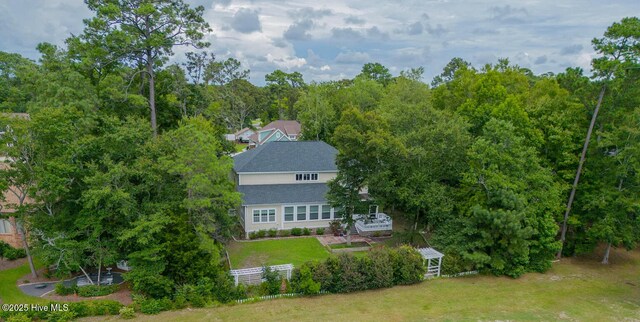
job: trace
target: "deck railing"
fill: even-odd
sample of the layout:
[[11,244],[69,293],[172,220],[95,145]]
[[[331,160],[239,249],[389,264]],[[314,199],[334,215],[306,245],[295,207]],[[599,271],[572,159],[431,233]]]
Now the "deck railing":
[[379,231],[392,230],[392,219],[387,215],[383,213],[376,213],[374,218],[370,218],[371,215],[355,215],[357,219],[356,218],[355,226],[358,231],[370,232]]

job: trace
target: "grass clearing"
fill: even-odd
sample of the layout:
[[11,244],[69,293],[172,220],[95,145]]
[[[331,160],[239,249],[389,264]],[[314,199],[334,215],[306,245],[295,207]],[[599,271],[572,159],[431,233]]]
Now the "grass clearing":
[[370,247],[370,245],[368,243],[364,242],[352,242],[350,246],[346,243],[335,244],[331,244],[328,246],[332,249],[336,249],[355,248],[366,247]]
[[[568,258],[554,264],[553,268],[545,274],[531,273],[516,279],[488,276],[476,276],[448,279],[435,279],[415,285],[363,292],[265,301],[257,303],[165,312],[155,316],[138,316],[137,321],[242,321],[259,319],[263,321],[307,321],[330,320],[371,321],[406,321],[429,320],[453,321],[464,320],[508,320],[551,321],[555,320],[586,321],[617,321],[621,320],[636,321],[640,315],[640,250],[633,251],[615,250],[612,254],[610,266],[599,264],[600,253],[591,258]],[[109,320],[118,320],[112,316]]]
[[288,238],[267,240],[240,242],[232,242],[227,246],[232,268],[236,269],[241,268],[258,267],[264,265],[294,264],[296,266],[312,260],[323,260],[330,256],[329,251],[321,245],[319,241],[314,237],[305,237],[301,238]]
[[0,302],[14,304],[19,304],[44,303],[48,301],[38,297],[30,296],[24,293],[18,288],[17,283],[18,279],[31,272],[28,263],[26,263],[21,266],[6,270],[0,271]]

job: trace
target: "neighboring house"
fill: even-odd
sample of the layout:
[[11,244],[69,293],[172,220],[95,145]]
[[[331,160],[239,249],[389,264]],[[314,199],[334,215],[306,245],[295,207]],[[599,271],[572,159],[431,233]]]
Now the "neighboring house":
[[256,132],[253,130],[249,128],[243,128],[243,129],[235,133],[235,139],[239,141],[239,142],[246,143],[250,141],[251,136],[255,134]]
[[297,141],[300,135],[301,129],[301,125],[298,121],[284,120],[278,120],[270,123],[259,130],[250,137],[250,145],[255,146],[259,146],[267,142],[282,141]]
[[[16,248],[22,248],[22,242],[21,235],[16,228],[16,223],[15,218],[11,216],[15,211],[15,206],[19,204],[18,198],[14,193],[9,190],[3,191],[3,197],[0,201],[0,240],[5,242]],[[25,113],[2,113],[3,116],[16,117],[14,118],[30,119],[29,114]],[[7,168],[6,157],[4,156],[0,156],[0,171]],[[0,131],[0,136],[5,134],[4,127]],[[28,198],[24,201],[28,203],[32,201]]]
[[238,190],[242,195],[242,204],[239,215],[246,234],[263,229],[317,228],[328,227],[331,220],[342,217],[341,213],[329,205],[325,196],[328,190],[326,182],[336,177],[338,171],[335,162],[337,150],[323,141],[276,141],[264,144],[234,157],[234,177]]
[[5,242],[14,247],[18,248],[22,248],[22,241],[20,233],[17,231],[15,218],[10,216],[16,210],[12,206],[19,203],[15,195],[8,190],[4,192],[4,201],[0,201],[0,213],[2,214],[0,217],[5,219],[0,219],[0,240]]

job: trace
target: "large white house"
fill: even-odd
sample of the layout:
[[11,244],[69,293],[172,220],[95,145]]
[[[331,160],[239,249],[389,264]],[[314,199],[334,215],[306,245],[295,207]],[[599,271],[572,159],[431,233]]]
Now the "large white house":
[[238,191],[242,194],[242,204],[239,215],[246,234],[254,231],[271,229],[312,228],[328,227],[331,220],[341,218],[341,214],[329,205],[325,196],[328,190],[327,181],[336,177],[338,171],[335,162],[337,150],[323,141],[275,141],[266,143],[234,157],[234,175]]

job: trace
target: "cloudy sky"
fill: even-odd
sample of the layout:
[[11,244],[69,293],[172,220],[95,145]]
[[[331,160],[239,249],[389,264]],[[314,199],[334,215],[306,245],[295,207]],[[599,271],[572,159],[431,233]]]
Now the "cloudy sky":
[[[460,57],[477,66],[496,62],[498,58],[507,57],[512,62],[531,69],[537,74],[563,71],[566,67],[578,66],[590,71],[589,63],[594,54],[590,42],[592,38],[601,36],[608,26],[624,17],[640,13],[640,0],[532,0],[512,1],[504,0],[482,1],[435,0],[372,1],[368,0],[327,1],[307,0],[184,0],[191,4],[205,6],[205,17],[214,31],[208,36],[217,58],[235,57],[251,72],[251,82],[264,85],[264,75],[278,69],[288,72],[300,71],[307,82],[350,78],[358,74],[364,63],[379,62],[389,68],[394,75],[405,69],[422,66],[426,69],[424,81],[429,82],[454,57]],[[39,58],[35,47],[40,41],[61,44],[71,34],[80,34],[83,28],[82,19],[92,15],[81,0],[0,0],[0,51],[15,52],[33,59]],[[181,61],[186,48],[177,49],[174,61]]]

